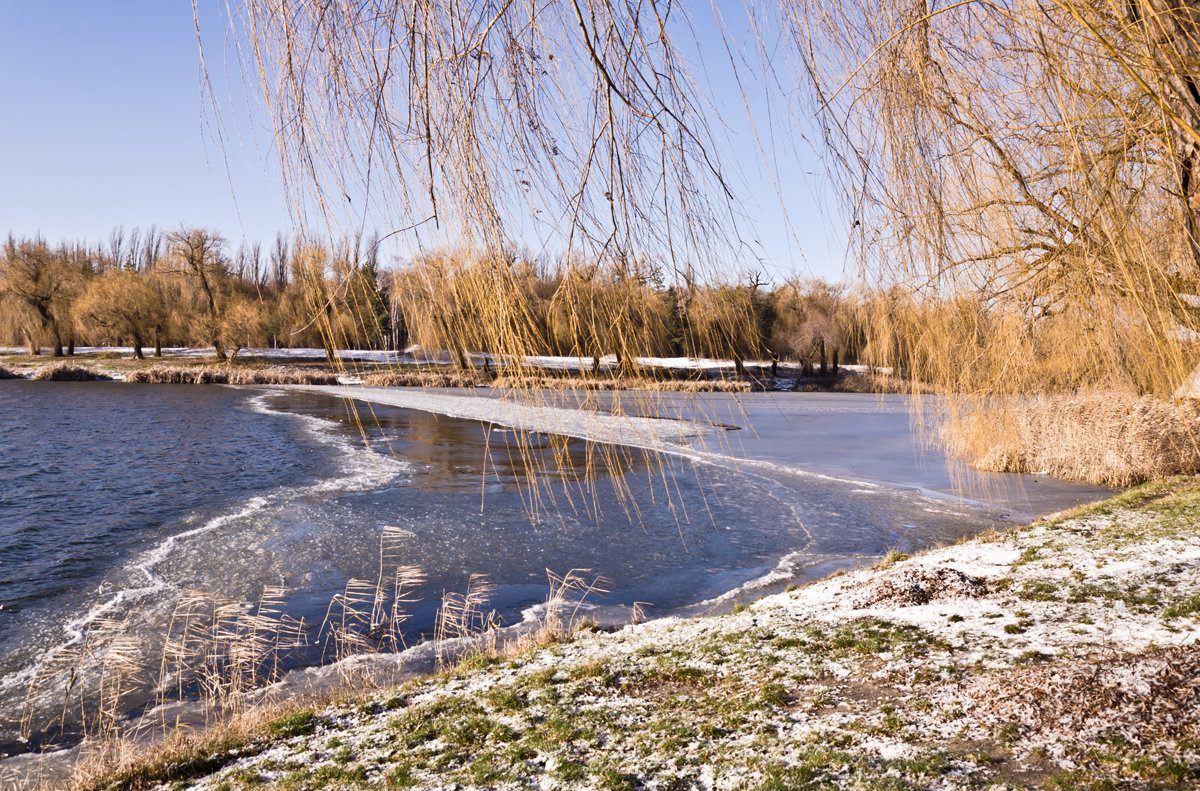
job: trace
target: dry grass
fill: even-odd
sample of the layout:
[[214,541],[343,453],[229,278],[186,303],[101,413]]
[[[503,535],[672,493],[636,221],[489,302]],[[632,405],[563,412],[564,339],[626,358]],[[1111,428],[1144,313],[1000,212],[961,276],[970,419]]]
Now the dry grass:
[[1020,672],[982,678],[968,685],[963,694],[974,712],[1005,722],[1017,722],[1042,733],[1079,733],[1101,730],[1100,735],[1118,733],[1135,744],[1148,744],[1158,740],[1200,740],[1200,685],[1196,681],[1200,672],[1200,644],[1192,643],[1126,656],[1112,656],[1045,668],[1023,668]]
[[491,384],[493,377],[480,371],[468,370],[423,370],[401,370],[376,372],[363,377],[363,384],[368,386],[391,387],[440,387],[445,388],[464,387]]
[[284,385],[296,384],[311,385],[334,385],[338,383],[337,375],[327,372],[281,368],[276,367],[265,369],[230,369],[227,374],[228,384],[243,385],[277,384]]
[[[256,690],[283,677],[287,655],[313,643],[306,625],[283,612],[283,589],[268,586],[253,608],[206,592],[186,591],[175,609],[157,655],[146,651],[127,623],[103,619],[90,625],[81,643],[45,656],[29,689],[28,704],[48,694],[59,698],[62,718],[78,720],[87,741],[67,780],[51,787],[138,789],[209,773],[230,759],[232,749],[279,734],[279,723],[293,720],[312,706],[376,690],[382,681],[369,664],[341,661],[356,655],[402,651],[407,647],[401,628],[410,618],[406,608],[424,577],[419,568],[400,564],[408,532],[391,526],[381,534],[379,572],[374,580],[349,579],[342,594],[333,597],[314,638],[326,661],[336,663],[336,680],[302,696],[261,695]],[[465,593],[447,592],[436,616],[434,639],[437,668],[450,671],[463,662],[508,656],[565,639],[581,627],[580,606],[589,595],[607,593],[605,578],[586,579],[584,570],[575,569],[562,576],[549,571],[549,592],[538,626],[501,637],[498,617],[488,604],[494,586],[482,575],[471,575]],[[170,701],[198,696],[199,715],[172,720],[178,713],[128,719],[128,710],[147,678],[154,678],[154,702],[171,713]],[[24,728],[32,727],[32,709],[27,705]]]
[[534,376],[501,376],[495,382],[495,387],[515,389],[582,390],[635,390],[655,392],[748,392],[753,389],[752,382],[741,380],[709,379],[665,379],[634,377],[607,377],[601,378]]
[[0,366],[0,380],[9,379],[15,379],[24,378],[15,372],[3,366]]
[[1094,391],[1076,394],[997,398],[978,411],[968,408],[951,414],[943,431],[950,451],[961,460],[984,470],[1045,474],[1105,486],[1126,486],[1157,478],[1200,470],[1200,406],[1190,402],[1177,404],[1146,396]]
[[44,366],[36,371],[31,378],[36,381],[105,381],[111,378],[90,368],[69,363],[58,363]]
[[573,375],[495,375],[489,372],[469,370],[452,370],[386,371],[369,374],[363,378],[363,385],[390,387],[463,387],[490,386],[510,390],[621,390],[695,392],[748,392],[754,388],[750,381],[718,379],[662,379],[647,377],[589,377]]
[[67,788],[83,791],[118,788],[129,791],[152,788],[166,782],[183,781],[209,773],[233,758],[234,751],[260,740],[267,734],[284,730],[292,723],[303,719],[303,715],[313,707],[333,702],[334,696],[259,705],[251,710],[238,713],[219,725],[200,731],[176,730],[166,742],[147,747],[129,742],[114,742],[90,747],[82,753],[72,776],[66,783],[46,787]]
[[278,367],[260,369],[216,368],[176,366],[155,366],[132,371],[125,376],[126,383],[163,384],[220,384],[243,385],[332,385],[339,383],[335,374],[326,372]]

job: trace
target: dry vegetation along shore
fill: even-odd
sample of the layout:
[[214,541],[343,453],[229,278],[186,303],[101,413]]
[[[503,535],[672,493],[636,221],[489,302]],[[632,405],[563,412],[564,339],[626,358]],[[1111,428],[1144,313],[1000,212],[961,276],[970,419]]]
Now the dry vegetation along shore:
[[426,362],[385,363],[353,361],[333,366],[318,358],[265,357],[245,359],[235,365],[190,357],[170,357],[152,360],[136,360],[117,353],[99,353],[68,361],[47,363],[36,357],[11,356],[0,369],[0,378],[30,378],[43,381],[80,381],[118,379],[131,383],[192,384],[314,384],[361,383],[369,386],[450,388],[486,386],[508,389],[543,389],[636,390],[698,392],[749,392],[755,390],[845,390],[855,392],[896,390],[885,378],[849,368],[825,375],[805,375],[801,366],[783,364],[773,376],[765,363],[755,368],[757,375],[740,376],[712,365],[713,361],[697,360],[694,365],[643,365],[635,376],[607,370],[591,375],[569,368],[528,364],[513,372],[482,365],[465,368]]
[[[640,366],[635,377],[605,369],[594,376],[570,367],[570,358],[550,358],[550,366],[530,365],[512,373],[479,363],[473,367],[405,361],[400,363],[353,359],[331,366],[320,356],[271,356],[273,350],[263,350],[263,356],[247,358],[237,364],[217,363],[193,356],[170,356],[163,361],[136,360],[112,351],[83,355],[75,361],[46,363],[35,357],[13,356],[4,359],[0,377],[58,381],[121,380],[131,383],[265,385],[362,384],[366,386],[440,388],[493,387],[503,391],[624,390],[688,392],[819,391],[895,393],[944,392],[856,365],[826,376],[805,375],[805,368],[781,364],[772,376],[769,365],[744,365],[745,376],[713,360],[665,360]],[[1172,475],[1200,472],[1200,410],[1194,397],[1169,400],[1123,391],[1084,390],[1072,393],[997,396],[989,399],[958,398],[941,401],[941,443],[952,457],[982,471],[1041,474],[1099,486],[1124,487]]]
[[605,633],[583,622],[572,634],[515,654],[480,651],[451,669],[390,689],[272,714],[254,725],[178,740],[152,755],[82,781],[86,788],[303,789],[335,788],[746,789],[824,788],[929,789],[1042,787],[1064,789],[1191,788],[1200,783],[1200,642],[1200,480],[1178,477],[1132,490],[1110,501],[1025,527],[840,575],[710,618],[660,620]]

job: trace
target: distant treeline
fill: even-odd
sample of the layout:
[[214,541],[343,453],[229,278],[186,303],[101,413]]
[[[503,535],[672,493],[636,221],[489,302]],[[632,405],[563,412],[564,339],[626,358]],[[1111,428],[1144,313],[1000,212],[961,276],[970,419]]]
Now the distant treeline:
[[465,366],[470,352],[506,352],[513,346],[503,337],[510,327],[528,353],[596,358],[614,354],[622,363],[638,356],[690,356],[793,361],[812,368],[859,359],[868,343],[866,300],[844,287],[819,280],[794,279],[771,287],[756,278],[743,282],[665,284],[662,268],[643,260],[585,261],[531,259],[514,253],[497,260],[458,250],[433,251],[381,269],[376,241],[367,238],[322,243],[279,235],[269,249],[246,243],[233,250],[218,233],[196,227],[161,233],[153,227],[146,232],[115,230],[105,244],[50,243],[43,239],[8,237],[0,254],[0,344],[27,347],[32,355],[47,346],[57,356],[72,354],[76,345],[130,345],[136,349],[212,345],[222,361],[250,347],[320,347],[331,356],[335,348],[398,349],[415,343],[432,352],[447,352]]

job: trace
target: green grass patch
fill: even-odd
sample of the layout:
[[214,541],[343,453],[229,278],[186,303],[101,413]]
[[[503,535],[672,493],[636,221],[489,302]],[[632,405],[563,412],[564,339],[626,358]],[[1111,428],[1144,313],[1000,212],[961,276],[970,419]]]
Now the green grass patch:
[[268,734],[277,738],[286,739],[298,736],[310,735],[315,733],[318,722],[315,712],[311,709],[304,709],[275,720],[268,725],[267,730]]
[[1191,597],[1175,603],[1168,607],[1163,613],[1163,617],[1168,618],[1176,618],[1188,616],[1200,616],[1200,594]]

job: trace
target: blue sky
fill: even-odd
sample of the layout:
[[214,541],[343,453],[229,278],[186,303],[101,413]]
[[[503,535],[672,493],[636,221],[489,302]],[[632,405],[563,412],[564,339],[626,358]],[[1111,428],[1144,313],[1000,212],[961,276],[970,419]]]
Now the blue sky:
[[[157,0],[0,0],[0,161],[0,232],[99,242],[117,225],[174,229],[184,224],[216,228],[235,244],[243,238],[268,242],[277,231],[291,228],[285,205],[255,142],[270,139],[264,130],[253,130],[244,112],[226,124],[224,144],[217,137],[201,90],[199,60],[190,2]],[[835,219],[817,204],[825,189],[816,158],[802,150],[799,159],[789,151],[777,176],[796,235],[788,234],[776,192],[755,154],[736,164],[745,190],[752,248],[763,259],[762,270],[777,280],[795,273],[843,279],[843,254]],[[711,24],[702,22],[699,33],[706,63],[714,67],[713,86],[721,93],[732,86],[721,70],[726,57],[713,37]],[[735,98],[724,115],[737,150],[750,150],[741,99]],[[209,63],[218,94],[228,91],[222,63]],[[740,13],[741,3],[731,3],[730,20]]]
[[262,164],[230,145],[228,158],[204,124],[205,108],[200,86],[199,62],[190,4],[178,0],[35,2],[0,1],[0,117],[0,230],[28,236],[39,232],[50,239],[103,239],[115,225],[172,228],[185,224],[219,228],[229,239],[274,235],[275,228],[288,228],[287,214]]

